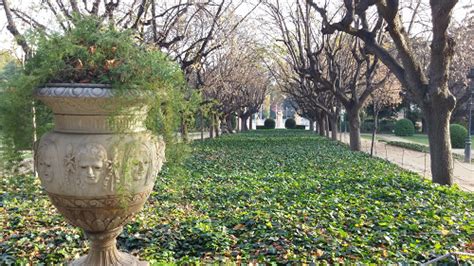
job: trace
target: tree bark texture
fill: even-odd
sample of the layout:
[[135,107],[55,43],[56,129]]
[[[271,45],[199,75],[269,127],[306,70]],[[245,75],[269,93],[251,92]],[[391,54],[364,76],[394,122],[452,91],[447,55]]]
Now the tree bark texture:
[[378,118],[379,112],[378,110],[374,110],[374,127],[372,133],[371,142],[371,146],[370,155],[373,156],[374,150],[375,141],[376,137],[376,133],[378,129]]
[[328,116],[327,114],[324,114],[325,128],[325,136],[329,138],[330,133],[328,132],[330,132],[330,128]]
[[246,116],[242,116],[241,119],[241,130],[242,132],[250,130],[248,128],[247,121],[248,123],[248,117]]
[[361,120],[360,122],[359,111],[357,110],[348,110],[348,116],[350,139],[350,149],[354,151],[360,151],[361,149],[360,128]]
[[188,129],[187,124],[184,118],[185,117],[182,117],[181,124],[181,137],[183,141],[184,142],[188,142],[189,140],[188,133]]
[[232,121],[233,117],[232,115],[228,115],[225,120],[227,127],[228,130],[230,134],[234,133],[234,130],[232,125]]
[[442,185],[453,185],[453,161],[451,147],[449,128],[449,121],[451,112],[446,110],[445,108],[440,108],[429,106],[425,106],[424,111],[424,115],[427,122],[427,129],[430,146],[430,153],[431,165],[432,181]]
[[337,140],[338,129],[337,128],[337,117],[330,117],[331,134],[331,139],[333,140]]
[[326,128],[325,124],[325,120],[323,116],[322,116],[318,119],[318,123],[319,135],[324,137],[325,135],[325,128]]
[[219,132],[220,122],[218,117],[216,116],[218,115],[214,115],[214,124],[213,122],[215,133],[215,137],[219,137]]
[[209,136],[211,139],[214,138],[214,117],[215,116],[211,115],[211,122],[209,128]]
[[200,139],[203,140],[204,140],[204,117],[202,111],[200,113],[200,130],[201,134]]

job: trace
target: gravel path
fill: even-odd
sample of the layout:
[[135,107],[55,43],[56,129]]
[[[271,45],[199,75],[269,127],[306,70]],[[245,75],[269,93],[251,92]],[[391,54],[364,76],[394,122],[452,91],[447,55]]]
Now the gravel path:
[[[425,177],[431,179],[430,168],[430,159],[429,154],[410,150],[389,145],[383,142],[376,142],[375,156],[385,159],[402,167],[402,168],[416,172]],[[454,159],[454,181],[460,188],[466,191],[474,192],[474,165]],[[362,151],[370,153],[371,140],[362,139]],[[349,134],[342,134],[342,142],[349,143]]]

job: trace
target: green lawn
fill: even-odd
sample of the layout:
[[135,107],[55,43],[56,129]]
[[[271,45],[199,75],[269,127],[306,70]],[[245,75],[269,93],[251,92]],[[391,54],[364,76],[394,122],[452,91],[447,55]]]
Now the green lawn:
[[[428,140],[428,136],[424,134],[416,134],[412,136],[407,136],[401,137],[401,138],[414,142],[421,144],[427,145],[429,144]],[[471,143],[474,143],[474,135],[471,139]]]
[[[428,136],[424,134],[416,134],[412,136],[399,136],[391,135],[400,138],[401,138],[407,141],[425,145],[429,145],[428,138]],[[369,133],[362,133],[361,136],[365,139],[371,139],[371,134]],[[377,135],[376,139],[378,140],[385,139],[382,137],[386,134],[382,134],[382,136],[381,136]],[[474,146],[474,136],[472,136],[471,142],[473,143],[472,145]]]
[[429,144],[427,135],[423,134],[416,134],[412,136],[406,136],[400,137],[409,141],[415,142],[421,144],[427,145]]
[[[249,133],[226,136],[213,140],[200,141],[193,144],[193,153],[181,170],[165,170],[159,178],[148,204],[126,228],[118,240],[120,248],[155,263],[164,262],[187,263],[206,262],[251,262],[289,264],[314,263],[372,263],[379,264],[423,262],[452,250],[464,250],[474,235],[474,196],[458,189],[437,186],[412,173],[379,159],[374,159],[363,153],[349,151],[346,146],[304,131],[278,130],[257,130]],[[17,263],[58,263],[83,254],[87,249],[82,232],[70,226],[57,214],[36,180],[29,176],[0,179],[0,264]]]
[[[361,138],[369,140],[373,139],[372,138],[372,134],[370,133],[361,133]],[[379,134],[376,134],[376,141],[382,140],[382,138],[380,138]]]

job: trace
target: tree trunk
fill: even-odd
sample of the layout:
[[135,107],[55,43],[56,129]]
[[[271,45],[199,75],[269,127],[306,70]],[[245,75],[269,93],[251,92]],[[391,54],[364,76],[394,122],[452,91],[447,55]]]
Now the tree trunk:
[[225,120],[227,128],[229,133],[232,134],[234,133],[234,130],[232,124],[233,115],[228,115]]
[[422,118],[421,121],[421,133],[425,134],[427,133],[426,122],[425,118]]
[[360,122],[361,124],[359,113],[359,109],[353,108],[348,110],[348,116],[350,139],[350,149],[354,151],[360,151],[361,149],[360,128]]
[[335,115],[330,117],[331,134],[332,141],[333,140],[337,140],[338,129],[337,128],[337,115]]
[[220,123],[218,118],[217,115],[214,115],[214,123],[215,137],[219,137],[219,125]]
[[[371,148],[370,155],[373,156],[374,151],[374,147],[376,135],[376,133],[378,129],[378,120],[379,110],[374,110],[374,127],[372,133],[371,144]],[[375,106],[374,109],[376,109]]]
[[250,130],[248,128],[247,122],[248,120],[248,116],[242,116],[241,119],[241,130],[242,132]]
[[449,108],[442,108],[437,104],[431,104],[435,107],[425,106],[424,111],[426,122],[430,151],[431,166],[432,182],[444,185],[453,185],[453,163],[450,138],[449,123],[451,111],[447,110]]
[[325,136],[329,138],[330,133],[328,132],[330,131],[329,126],[330,128],[328,116],[327,114],[324,114],[325,130]]
[[211,115],[211,122],[209,128],[209,136],[211,139],[214,138],[214,115]]
[[312,133],[314,130],[314,122],[311,118],[309,121],[309,129]]
[[200,113],[200,128],[201,134],[200,138],[201,136],[201,141],[204,140],[204,117],[202,111]]
[[182,117],[181,122],[181,137],[183,142],[187,143],[189,141],[188,132],[187,123],[186,125],[185,119],[186,118]]
[[318,123],[319,131],[319,135],[324,137],[325,135],[325,128],[326,128],[325,124],[325,120],[323,116],[322,116],[318,119],[319,125]]
[[253,117],[253,113],[251,116],[250,114],[249,121],[249,130],[252,130]]

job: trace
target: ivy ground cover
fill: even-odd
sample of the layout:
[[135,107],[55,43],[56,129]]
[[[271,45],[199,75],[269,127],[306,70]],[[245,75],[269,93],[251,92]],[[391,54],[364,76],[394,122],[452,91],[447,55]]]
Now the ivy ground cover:
[[[351,152],[345,146],[303,131],[285,130],[262,130],[193,143],[193,153],[180,171],[164,170],[146,207],[124,230],[118,240],[119,248],[158,264],[165,263],[250,262],[294,264],[317,262],[337,263],[354,262],[368,263],[423,262],[453,250],[468,251],[473,250],[474,220],[474,196],[454,188],[436,186],[418,176],[379,159],[373,159],[362,153]],[[82,232],[68,225],[49,202],[36,180],[29,176],[18,176],[13,178],[2,178],[0,182],[0,263],[54,263],[72,259],[86,253],[87,247]]]

